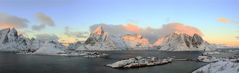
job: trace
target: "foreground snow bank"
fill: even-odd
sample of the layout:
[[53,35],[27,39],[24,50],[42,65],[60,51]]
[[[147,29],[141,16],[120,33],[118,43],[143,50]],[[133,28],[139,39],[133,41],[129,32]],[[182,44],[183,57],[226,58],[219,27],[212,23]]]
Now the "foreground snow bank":
[[237,62],[233,62],[229,60],[223,60],[225,61],[220,61],[213,63],[211,63],[198,69],[191,73],[239,73],[239,63]]
[[105,65],[113,68],[131,68],[140,67],[153,66],[158,65],[167,64],[172,62],[172,58],[163,59],[159,59],[156,57],[150,57],[144,58],[140,56],[138,56],[134,58],[130,58],[126,60],[117,61],[117,62],[110,64]]

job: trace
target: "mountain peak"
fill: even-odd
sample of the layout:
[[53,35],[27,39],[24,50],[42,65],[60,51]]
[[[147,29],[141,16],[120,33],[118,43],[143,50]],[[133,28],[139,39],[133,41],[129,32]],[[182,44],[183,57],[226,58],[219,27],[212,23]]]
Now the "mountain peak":
[[17,33],[17,30],[15,28],[11,28],[13,29],[10,29],[10,33],[13,33],[16,37]]

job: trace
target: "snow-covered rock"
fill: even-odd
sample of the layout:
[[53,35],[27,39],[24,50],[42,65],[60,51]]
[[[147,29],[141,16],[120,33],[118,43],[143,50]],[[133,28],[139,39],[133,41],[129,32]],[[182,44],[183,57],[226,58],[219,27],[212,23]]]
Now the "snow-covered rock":
[[167,64],[172,62],[172,58],[163,59],[159,59],[156,57],[150,57],[144,58],[140,56],[138,56],[134,58],[130,58],[125,60],[118,61],[114,63],[110,64],[107,64],[106,66],[114,68],[129,68],[140,67],[153,66],[158,65]]
[[65,53],[64,49],[65,51],[65,49],[63,45],[56,41],[47,41],[49,42],[44,42],[44,45],[43,45],[37,50],[32,54],[46,55],[57,55]]
[[166,36],[159,39],[154,45],[159,46],[160,46],[160,50],[171,51],[202,51],[202,50],[206,51],[215,50],[215,47],[210,45],[210,44],[202,39],[202,37],[198,36],[200,35],[195,34],[192,36],[188,35],[184,33],[180,33],[176,32],[174,33],[172,33]]
[[220,61],[213,63],[211,63],[196,70],[191,73],[239,73],[239,63],[237,63],[226,60],[227,61]]

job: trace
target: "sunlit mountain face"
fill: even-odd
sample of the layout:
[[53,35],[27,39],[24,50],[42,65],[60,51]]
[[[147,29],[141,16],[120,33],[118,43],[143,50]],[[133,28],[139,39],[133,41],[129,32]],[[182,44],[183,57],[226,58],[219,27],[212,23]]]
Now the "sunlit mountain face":
[[197,34],[203,37],[203,39],[211,43],[225,45],[233,47],[237,47],[239,42],[238,38],[239,34],[238,29],[239,25],[238,14],[239,6],[237,6],[238,0],[219,0],[221,1],[215,0],[189,1],[185,0],[175,1],[160,0],[138,1],[134,0],[128,1],[129,0],[112,1],[104,0],[98,1],[76,0],[67,1],[65,0],[56,0],[50,1],[46,0],[36,1],[25,0],[17,1],[2,0],[0,3],[0,29],[9,28],[16,28],[18,31],[18,33],[26,37],[31,38],[42,37],[57,40],[65,44],[73,43],[79,41],[85,41],[90,35],[91,31],[90,27],[99,24],[104,24],[111,25],[118,28],[120,27],[119,31],[125,30],[143,36],[151,44],[156,42],[162,40],[161,36],[162,37],[171,33],[176,32],[185,33],[191,36]]

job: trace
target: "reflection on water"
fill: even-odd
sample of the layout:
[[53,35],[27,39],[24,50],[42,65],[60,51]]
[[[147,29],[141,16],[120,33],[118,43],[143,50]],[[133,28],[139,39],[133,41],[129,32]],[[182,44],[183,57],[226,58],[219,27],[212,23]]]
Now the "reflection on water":
[[137,56],[145,56],[145,57],[149,56],[153,56],[163,58],[167,57],[184,58],[194,58],[201,54],[200,52],[175,52],[155,51],[108,51],[104,53],[107,53],[111,55],[107,58],[93,58],[73,57],[69,57],[53,56],[49,56],[29,55],[19,55],[8,53],[0,53],[0,73],[189,73],[207,63],[194,62],[192,61],[176,61],[172,63],[165,65],[149,67],[142,68],[126,69],[114,69],[107,67],[103,66],[105,65],[116,61],[122,59],[124,59]]

